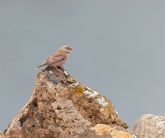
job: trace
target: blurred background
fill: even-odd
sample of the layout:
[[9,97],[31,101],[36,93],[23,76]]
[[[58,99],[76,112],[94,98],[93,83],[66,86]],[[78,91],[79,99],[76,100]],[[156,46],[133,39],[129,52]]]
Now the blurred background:
[[66,44],[71,46],[75,49],[65,67],[72,75],[77,77],[80,81],[111,99],[120,115],[130,126],[134,121],[144,113],[153,113],[159,115],[164,115],[165,95],[165,65],[164,61],[165,57],[165,0],[89,0],[28,0],[0,0],[0,90],[0,131],[4,130],[12,119],[26,103],[29,99],[33,89],[37,71],[35,67],[41,63],[61,45]]

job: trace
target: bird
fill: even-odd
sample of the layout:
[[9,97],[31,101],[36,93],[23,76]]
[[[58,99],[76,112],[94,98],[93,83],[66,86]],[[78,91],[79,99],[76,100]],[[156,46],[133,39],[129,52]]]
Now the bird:
[[63,69],[63,65],[65,64],[69,57],[73,49],[70,47],[66,45],[65,45],[63,46],[62,46],[55,52],[50,56],[49,56],[45,62],[37,67],[38,68],[40,68],[46,66],[50,66],[55,68],[60,67],[62,69]]

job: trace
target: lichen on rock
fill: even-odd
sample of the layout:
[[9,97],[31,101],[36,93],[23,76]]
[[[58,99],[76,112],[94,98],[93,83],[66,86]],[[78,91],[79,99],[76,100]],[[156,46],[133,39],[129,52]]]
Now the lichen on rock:
[[[115,107],[109,99],[103,96],[98,92],[91,89],[80,82],[70,75],[65,71],[56,68],[50,67],[45,68],[47,69],[42,70],[38,73],[34,90],[32,96],[29,101],[12,121],[4,133],[5,137],[12,138],[34,138],[32,137],[41,138],[89,138],[93,137],[98,138],[133,138],[136,137],[125,129],[129,126],[122,120],[116,111]],[[105,131],[102,132],[97,130],[100,128]]]

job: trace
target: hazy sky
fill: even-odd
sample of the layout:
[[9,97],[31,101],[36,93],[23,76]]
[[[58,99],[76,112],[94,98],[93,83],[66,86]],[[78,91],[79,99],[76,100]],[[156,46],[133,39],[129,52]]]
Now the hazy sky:
[[38,64],[42,63],[44,59],[56,50],[60,46],[64,44],[68,44],[72,46],[74,50],[69,61],[65,66],[68,71],[82,82],[111,99],[120,115],[130,126],[139,117],[145,113],[151,113],[164,115],[165,95],[165,65],[164,61],[165,57],[165,0],[73,0],[10,0],[0,0],[0,90],[0,130],[3,130],[28,100],[32,92],[37,71],[34,69]]

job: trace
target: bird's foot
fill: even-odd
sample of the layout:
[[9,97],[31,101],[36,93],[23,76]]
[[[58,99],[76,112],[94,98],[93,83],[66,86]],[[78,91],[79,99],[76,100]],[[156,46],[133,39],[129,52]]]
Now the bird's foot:
[[58,66],[57,69],[62,70],[64,73],[65,70],[63,66]]

